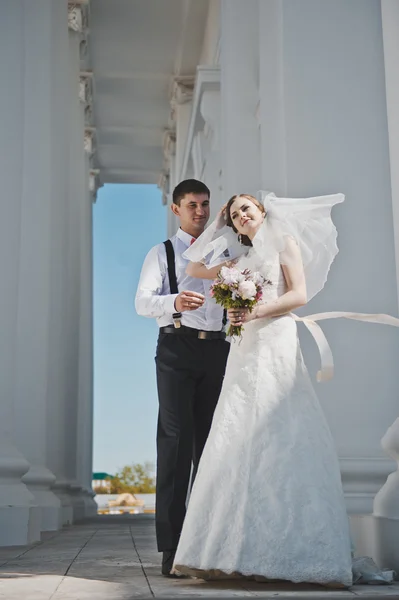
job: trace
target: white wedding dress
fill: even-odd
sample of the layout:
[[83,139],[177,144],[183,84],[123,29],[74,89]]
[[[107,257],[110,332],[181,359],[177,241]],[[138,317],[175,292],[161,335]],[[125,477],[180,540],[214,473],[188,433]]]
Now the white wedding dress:
[[[188,505],[188,509],[175,559],[175,568],[181,572],[205,578],[229,576],[255,576],[269,579],[350,586],[352,582],[350,536],[337,456],[332,437],[303,360],[294,319],[290,315],[277,318],[252,321],[245,325],[242,340],[232,342],[223,387]],[[240,257],[238,266],[260,272],[273,283],[265,286],[263,301],[267,302],[283,294],[285,290],[285,282],[278,256],[265,264],[251,248],[247,255]]]

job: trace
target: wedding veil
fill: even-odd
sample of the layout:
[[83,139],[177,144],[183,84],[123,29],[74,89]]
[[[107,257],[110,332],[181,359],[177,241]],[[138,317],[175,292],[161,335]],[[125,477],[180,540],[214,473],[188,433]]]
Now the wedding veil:
[[[294,239],[300,249],[306,282],[308,301],[316,295],[325,285],[330,267],[338,251],[337,242],[337,232],[331,217],[331,211],[333,206],[344,201],[344,194],[338,194],[305,198],[278,198],[272,192],[259,191],[255,197],[264,205],[266,212],[265,220],[252,241],[254,251],[265,261],[274,258],[279,253],[281,263],[284,263],[284,251],[288,237]],[[237,234],[218,216],[190,248],[184,253],[184,257],[193,262],[203,262],[209,269],[228,260],[234,260],[248,251],[248,247],[240,244]]]

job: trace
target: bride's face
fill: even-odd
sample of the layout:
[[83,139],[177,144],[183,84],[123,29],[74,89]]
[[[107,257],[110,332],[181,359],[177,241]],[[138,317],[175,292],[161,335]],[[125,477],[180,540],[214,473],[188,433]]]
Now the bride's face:
[[246,235],[252,240],[263,221],[265,215],[252,200],[246,197],[238,197],[232,204],[230,208],[230,216],[233,224],[239,234]]

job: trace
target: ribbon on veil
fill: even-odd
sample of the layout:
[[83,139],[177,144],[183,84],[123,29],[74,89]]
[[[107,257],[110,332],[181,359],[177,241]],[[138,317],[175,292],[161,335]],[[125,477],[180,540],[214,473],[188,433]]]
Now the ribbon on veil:
[[296,322],[301,322],[305,325],[315,341],[319,351],[321,363],[321,367],[317,374],[317,382],[324,382],[332,379],[334,374],[334,364],[332,352],[326,337],[322,329],[317,322],[329,319],[343,318],[360,321],[399,327],[399,319],[390,315],[384,314],[371,314],[351,312],[342,312],[337,311],[333,312],[316,313],[304,317],[300,317],[292,312],[290,315]]

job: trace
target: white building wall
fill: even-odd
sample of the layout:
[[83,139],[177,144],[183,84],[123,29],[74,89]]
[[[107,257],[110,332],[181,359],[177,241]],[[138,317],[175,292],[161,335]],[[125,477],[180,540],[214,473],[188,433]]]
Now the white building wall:
[[[314,299],[305,311],[342,310],[397,314],[397,297],[386,103],[384,77],[384,63],[380,3],[374,0],[337,0],[320,4],[314,0],[305,0],[299,4],[291,0],[282,2],[282,49],[286,178],[286,194],[307,196],[340,191],[346,194],[346,203],[335,210],[334,217],[338,229],[340,250],[324,292]],[[374,496],[392,467],[380,448],[381,437],[397,415],[398,382],[396,368],[399,340],[396,329],[339,321],[322,324],[335,356],[336,374],[332,382],[317,389],[335,438],[340,456],[348,507],[351,512],[371,512]],[[305,340],[304,347],[312,373],[316,370],[314,349]]]
[[[384,65],[380,1],[374,0],[337,0],[321,3],[316,0],[273,0],[244,3],[240,0],[221,0],[220,25],[220,149],[210,157],[215,148],[204,146],[202,179],[210,186],[214,201],[212,213],[234,193],[255,192],[259,189],[275,191],[277,195],[304,196],[343,192],[347,199],[333,214],[339,233],[339,252],[325,289],[303,312],[330,310],[397,313],[397,296]],[[393,468],[393,462],[385,456],[379,441],[397,415],[398,383],[395,370],[399,348],[399,338],[396,329],[344,321],[322,323],[335,357],[336,373],[332,383],[317,386],[317,391],[333,432],[340,458],[348,509],[352,513],[371,513],[373,498]],[[194,155],[196,134],[207,134],[212,118],[206,119],[200,103],[193,105],[192,118],[196,128],[186,141]],[[317,371],[319,358],[313,342],[300,330],[306,360],[312,375]],[[211,60],[215,43],[207,30],[201,59]],[[206,97],[206,86],[203,81],[206,64],[198,71],[196,87]],[[221,166],[220,193],[214,182],[219,162]]]

